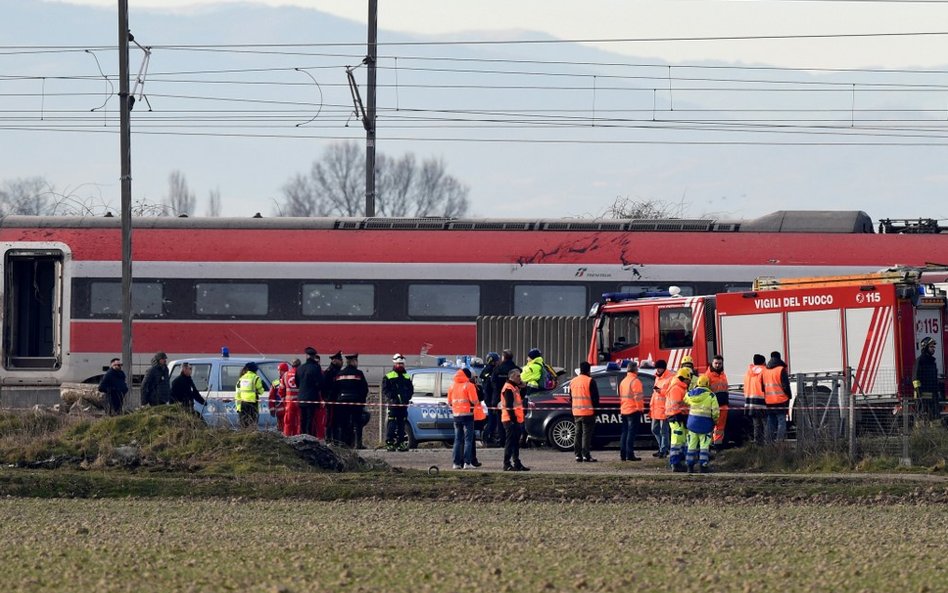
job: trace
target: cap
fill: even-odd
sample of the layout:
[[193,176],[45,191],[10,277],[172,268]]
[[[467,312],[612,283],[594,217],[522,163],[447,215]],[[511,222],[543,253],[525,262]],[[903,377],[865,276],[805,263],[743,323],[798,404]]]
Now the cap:
[[338,351],[329,357],[332,360],[342,360],[343,357],[341,351]]
[[536,358],[542,356],[542,353],[540,349],[536,348],[531,348],[533,349],[530,349],[527,355],[530,359]]
[[693,374],[692,370],[686,367],[682,367],[684,368],[679,369],[676,376],[683,379],[690,380]]
[[698,377],[696,385],[699,387],[707,388],[710,387],[710,378],[706,375],[702,375]]
[[304,353],[308,356],[313,357],[317,355],[317,351],[313,347],[309,346],[304,349]]
[[393,363],[398,364],[405,364],[406,360],[404,356],[399,353],[396,353],[393,357],[392,359]]
[[278,366],[278,371],[282,371],[284,372],[289,370],[289,365],[285,362],[280,362]]
[[349,354],[346,354],[345,357],[347,360],[356,359],[358,358],[359,354],[357,353],[353,353]]

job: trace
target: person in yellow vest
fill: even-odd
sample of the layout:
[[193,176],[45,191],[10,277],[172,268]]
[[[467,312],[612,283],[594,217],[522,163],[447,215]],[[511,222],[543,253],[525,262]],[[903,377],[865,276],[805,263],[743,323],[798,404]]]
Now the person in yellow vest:
[[462,368],[455,373],[454,380],[448,391],[447,398],[452,411],[455,430],[455,436],[453,450],[453,469],[474,469],[474,406],[480,406],[475,385],[471,382],[469,372]]
[[503,464],[503,471],[530,471],[520,461],[520,435],[523,430],[524,420],[524,406],[521,394],[522,383],[521,372],[517,367],[507,371],[507,378],[500,391],[500,419],[504,429],[505,441]]
[[766,404],[762,376],[765,367],[766,359],[762,354],[754,354],[752,363],[744,375],[743,389],[745,398],[744,408],[745,414],[751,418],[753,429],[753,439],[757,445],[764,445],[764,427],[766,416]]
[[712,436],[712,446],[718,448],[724,447],[725,430],[729,406],[729,388],[728,379],[724,369],[724,363],[723,356],[717,354],[712,360],[711,364],[705,374],[708,378],[709,382],[709,389],[715,394],[719,409],[719,417],[715,424]]
[[638,362],[630,361],[627,367],[627,374],[620,384],[619,388],[620,406],[620,413],[622,421],[622,430],[620,442],[620,461],[639,461],[642,459],[635,455],[634,446],[638,426],[642,421],[644,410],[644,391],[642,383],[638,376]]
[[762,375],[764,394],[767,411],[767,418],[766,439],[768,443],[772,443],[785,440],[786,436],[786,427],[791,389],[785,362],[781,358],[780,352],[774,350]]
[[709,472],[710,454],[710,447],[713,429],[719,417],[719,408],[716,395],[709,389],[710,381],[708,375],[701,375],[696,382],[696,387],[685,396],[684,401],[688,406],[687,426],[688,434],[688,444],[686,456],[687,473],[693,473],[696,461],[699,465],[701,474]]
[[595,381],[590,377],[591,368],[589,362],[583,361],[580,365],[580,374],[571,380],[569,389],[572,403],[572,412],[576,428],[575,443],[574,449],[577,462],[597,462],[590,454],[595,426],[595,412],[599,404],[599,394]]
[[687,433],[686,422],[688,410],[684,400],[693,375],[691,369],[684,367],[679,370],[669,386],[666,397],[666,414],[670,430],[670,436],[669,463],[674,472],[683,472],[687,470],[684,461],[687,444]]
[[663,458],[668,456],[670,438],[669,429],[665,412],[665,396],[668,385],[675,375],[667,370],[667,363],[663,358],[655,362],[655,376],[653,390],[649,402],[649,415],[651,422],[651,431],[656,441],[658,448],[653,457]]
[[240,425],[244,427],[256,427],[258,420],[258,398],[266,391],[261,377],[257,374],[258,368],[255,362],[250,362],[245,365],[245,371],[238,380],[236,391],[236,403],[239,415]]

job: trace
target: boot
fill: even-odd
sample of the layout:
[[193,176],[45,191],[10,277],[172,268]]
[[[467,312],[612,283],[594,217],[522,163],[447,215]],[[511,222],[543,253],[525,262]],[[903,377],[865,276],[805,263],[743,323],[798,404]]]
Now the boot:
[[530,471],[528,467],[525,467],[519,460],[514,463],[512,471],[516,471],[521,472],[526,471]]
[[700,473],[705,474],[710,473],[710,468],[708,464],[702,464],[699,469],[700,469]]
[[392,441],[387,441],[385,447],[386,451],[393,452],[396,450],[396,446],[394,442]]
[[362,450],[366,449],[363,443],[363,432],[361,427],[355,431],[355,448]]

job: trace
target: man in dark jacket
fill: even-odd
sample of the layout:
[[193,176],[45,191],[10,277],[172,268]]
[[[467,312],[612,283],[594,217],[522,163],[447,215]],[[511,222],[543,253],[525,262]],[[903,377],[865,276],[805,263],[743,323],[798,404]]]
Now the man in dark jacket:
[[201,395],[192,378],[193,369],[189,363],[185,362],[182,364],[181,373],[171,383],[170,397],[172,402],[180,404],[184,409],[199,415],[197,411],[193,408],[195,402],[206,405],[206,401]]
[[98,391],[102,393],[106,412],[109,416],[122,414],[124,398],[128,391],[128,387],[125,374],[122,369],[122,361],[118,358],[113,358],[110,362],[110,367],[103,377],[98,387]]
[[358,369],[358,353],[346,355],[346,366],[341,369],[334,379],[334,391],[337,395],[338,406],[335,411],[337,416],[341,443],[350,447],[363,448],[362,435],[364,405],[367,400],[368,392],[368,383],[362,371]]
[[313,347],[308,347],[304,350],[307,360],[297,369],[296,380],[299,390],[300,426],[300,434],[316,435],[314,428],[313,421],[317,407],[323,404],[320,398],[320,391],[323,381],[322,370],[319,364],[317,351]]
[[937,362],[934,355],[938,344],[932,337],[925,337],[920,344],[920,352],[917,358],[913,374],[913,383],[915,394],[919,401],[919,412],[922,417],[936,420],[940,415],[940,391],[939,387]]
[[142,406],[150,405],[148,406],[171,403],[170,392],[169,373],[167,365],[168,359],[166,353],[162,352],[156,353],[151,362],[151,367],[148,371],[142,384],[141,391]]
[[[508,349],[503,349],[501,355],[501,361],[492,372],[491,377],[494,393],[498,394],[497,396],[499,405],[503,388],[508,380],[510,371],[515,370],[520,370],[520,367],[515,363],[512,350]],[[497,443],[506,443],[506,437],[504,423],[498,421],[496,426],[497,438]],[[526,401],[522,404],[526,407]]]
[[336,415],[337,409],[335,403],[337,399],[334,382],[336,377],[343,366],[343,357],[341,351],[338,351],[330,356],[330,362],[325,371],[323,377],[323,383],[321,395],[327,406],[327,441],[339,442],[341,436],[338,425],[338,419]]
[[480,385],[483,392],[483,400],[487,406],[487,417],[482,434],[482,440],[485,447],[493,444],[495,433],[499,424],[499,417],[500,412],[498,408],[499,400],[499,391],[495,386],[492,377],[492,375],[500,360],[500,356],[495,352],[489,352],[485,358],[485,365],[479,376],[480,380]]
[[381,391],[384,401],[389,405],[386,436],[386,450],[391,451],[408,451],[408,445],[406,438],[405,427],[407,420],[407,407],[413,395],[413,384],[405,368],[405,358],[400,354],[394,354],[393,359],[393,368],[382,378]]

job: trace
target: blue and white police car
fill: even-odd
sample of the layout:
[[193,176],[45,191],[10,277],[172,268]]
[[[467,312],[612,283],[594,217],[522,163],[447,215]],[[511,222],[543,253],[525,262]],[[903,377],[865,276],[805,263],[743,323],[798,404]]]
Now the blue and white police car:
[[[413,369],[407,371],[413,383],[414,393],[407,410],[408,425],[406,431],[410,448],[416,448],[420,442],[439,441],[453,444],[454,436],[453,414],[447,400],[447,394],[457,372],[462,367],[457,365],[425,368]],[[475,384],[479,375],[484,365],[478,365],[476,359],[469,365]],[[475,426],[479,430],[483,422],[478,422]],[[486,412],[486,405],[481,403]]]

